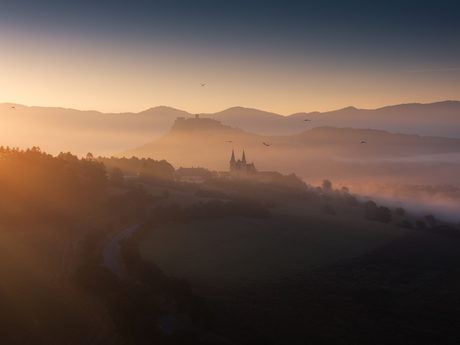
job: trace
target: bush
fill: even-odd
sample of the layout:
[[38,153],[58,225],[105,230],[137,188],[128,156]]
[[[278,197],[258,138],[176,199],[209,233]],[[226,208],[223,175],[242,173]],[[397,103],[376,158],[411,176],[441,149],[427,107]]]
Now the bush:
[[344,199],[346,204],[353,207],[358,207],[359,205],[359,203],[356,197],[351,195],[347,193],[344,193]]
[[420,230],[426,231],[427,229],[428,231],[428,227],[425,222],[421,221],[422,220],[417,220],[415,223],[416,227]]
[[386,223],[389,223],[391,220],[391,210],[388,208],[383,206],[379,206],[381,207],[378,207],[375,215],[375,219],[374,220]]
[[368,201],[362,204],[363,209],[364,207],[365,213],[365,218],[369,220],[374,220],[377,209],[377,206],[375,202],[371,200]]
[[391,220],[391,212],[389,208],[382,206],[378,207],[374,201],[370,200],[362,204],[362,206],[365,210],[365,218],[370,220],[381,221],[379,222],[389,223]]

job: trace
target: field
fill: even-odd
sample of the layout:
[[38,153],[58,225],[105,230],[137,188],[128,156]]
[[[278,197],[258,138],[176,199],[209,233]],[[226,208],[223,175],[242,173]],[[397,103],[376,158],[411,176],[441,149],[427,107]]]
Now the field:
[[143,256],[158,264],[165,272],[190,279],[195,290],[203,295],[214,312],[216,321],[215,331],[235,343],[243,343],[250,338],[267,340],[274,344],[430,344],[456,344],[460,335],[460,302],[458,291],[460,284],[460,240],[415,230],[406,230],[389,225],[348,216],[346,207],[339,211],[340,216],[329,216],[307,211],[316,208],[312,205],[297,203],[276,208],[271,219],[227,218],[181,224],[171,224],[156,229],[140,246]]
[[407,230],[396,228],[389,225],[347,217],[323,215],[284,208],[272,210],[272,217],[267,219],[254,219],[239,217],[233,217],[180,224],[172,224],[156,229],[148,239],[141,244],[140,248],[144,257],[158,264],[165,272],[187,278],[197,286],[240,286],[263,284],[271,280],[289,276],[346,258],[359,256],[376,248],[399,236],[406,234]]

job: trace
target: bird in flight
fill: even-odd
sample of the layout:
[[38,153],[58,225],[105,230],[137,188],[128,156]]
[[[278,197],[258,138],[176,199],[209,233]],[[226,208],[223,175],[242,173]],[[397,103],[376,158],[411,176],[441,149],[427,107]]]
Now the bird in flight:
[[273,144],[268,144],[264,142],[263,141],[263,145],[267,146],[267,147],[272,145]]
[[10,110],[14,110],[12,109],[16,110],[16,109],[13,105],[10,109]]
[[205,86],[205,83],[204,83],[202,84],[201,85],[201,86]]
[[307,121],[310,122],[310,120],[309,119],[306,119],[302,121],[305,122]]
[[231,143],[234,141],[227,140],[226,142]]
[[367,142],[366,141],[362,141],[361,144],[367,144]]

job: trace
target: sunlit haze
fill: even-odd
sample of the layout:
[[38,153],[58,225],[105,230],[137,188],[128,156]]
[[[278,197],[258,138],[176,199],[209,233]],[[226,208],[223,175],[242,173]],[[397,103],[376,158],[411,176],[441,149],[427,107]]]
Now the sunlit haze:
[[417,6],[407,3],[384,2],[377,5],[367,2],[344,3],[337,1],[322,5],[296,2],[185,1],[152,2],[144,1],[121,2],[105,1],[93,2],[15,1],[2,5],[0,13],[0,35],[2,76],[0,80],[0,101],[27,105],[60,107],[107,112],[138,112],[155,106],[164,105],[194,113],[220,111],[233,106],[254,108],[286,115],[303,111],[328,111],[351,106],[368,109],[403,103],[427,103],[446,100],[457,100],[460,92],[460,29],[455,2],[417,2]]
[[458,345],[460,333],[460,1],[440,1],[159,0],[0,0],[0,344],[36,345],[41,344],[272,345],[327,344]]

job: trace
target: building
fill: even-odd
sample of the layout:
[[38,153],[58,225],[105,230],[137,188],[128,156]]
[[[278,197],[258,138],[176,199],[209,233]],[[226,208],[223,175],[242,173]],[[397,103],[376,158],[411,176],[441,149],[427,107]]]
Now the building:
[[243,151],[241,160],[236,161],[234,153],[234,150],[232,150],[232,154],[230,162],[230,175],[234,178],[250,178],[255,175],[256,175],[257,171],[255,168],[254,163],[247,163],[244,150]]
[[214,173],[204,168],[200,167],[194,168],[195,167],[189,168],[184,168],[180,167],[174,174],[174,178],[179,181],[186,182],[203,182],[209,179],[214,178],[216,177],[216,173]]

